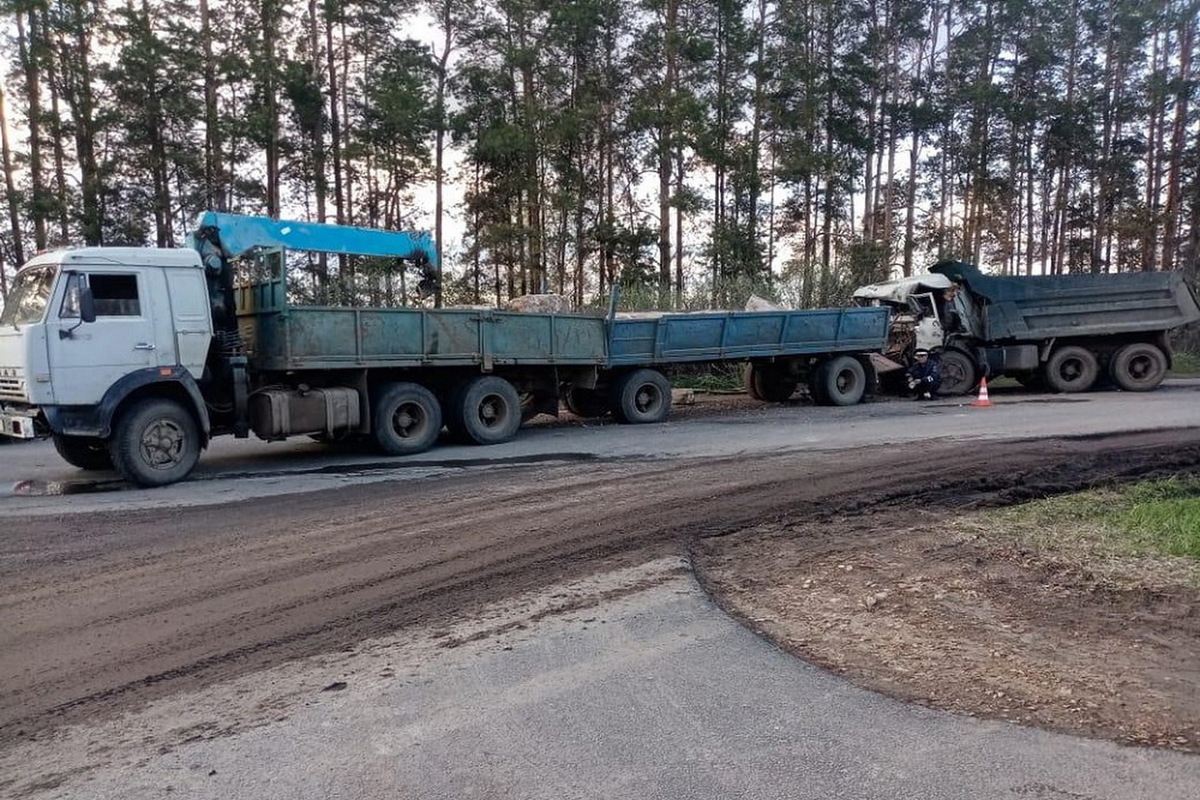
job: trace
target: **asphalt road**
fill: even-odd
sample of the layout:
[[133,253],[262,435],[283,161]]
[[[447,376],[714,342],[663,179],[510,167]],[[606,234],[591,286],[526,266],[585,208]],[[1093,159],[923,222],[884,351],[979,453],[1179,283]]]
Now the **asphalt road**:
[[0,515],[52,514],[109,509],[157,509],[174,506],[226,504],[248,498],[280,496],[376,482],[417,480],[477,470],[623,459],[706,458],[882,445],[916,447],[933,438],[952,436],[960,440],[1102,434],[1115,431],[1142,430],[1200,424],[1200,379],[1170,379],[1157,391],[1146,394],[1100,392],[1083,395],[1030,394],[1019,390],[992,389],[992,408],[973,408],[971,397],[924,403],[892,400],[841,408],[815,408],[803,401],[784,406],[757,404],[727,413],[714,413],[704,404],[676,409],[666,424],[627,427],[609,422],[536,424],[523,429],[515,440],[486,448],[447,444],[415,457],[387,459],[369,452],[345,452],[303,439],[272,443],[224,438],[214,441],[188,482],[151,491],[127,490],[111,475],[83,473],[62,462],[48,442],[8,445],[0,450]]
[[1068,398],[995,394],[992,409],[957,403],[881,403],[850,408],[763,407],[713,414],[699,411],[655,427],[538,426],[507,445],[483,449],[446,448],[409,461],[322,452],[314,445],[220,444],[207,456],[197,480],[153,492],[77,486],[78,474],[57,464],[42,444],[0,449],[0,530],[1,684],[0,793],[23,797],[566,797],[1191,798],[1200,790],[1200,759],[1134,749],[931,712],[857,690],[776,650],[724,617],[697,588],[680,557],[686,531],[748,525],[761,515],[796,513],[830,495],[921,480],[927,455],[939,461],[942,477],[977,468],[1002,477],[1007,464],[988,457],[990,440],[1025,439],[999,449],[1017,464],[1049,463],[1104,444],[1114,431],[1171,431],[1119,440],[1113,447],[1200,439],[1196,382],[1174,382],[1149,396],[1108,393]]

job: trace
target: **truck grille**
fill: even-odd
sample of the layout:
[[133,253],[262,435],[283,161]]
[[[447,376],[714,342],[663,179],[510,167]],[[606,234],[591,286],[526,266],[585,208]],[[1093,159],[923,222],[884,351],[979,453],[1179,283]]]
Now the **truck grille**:
[[25,382],[21,370],[13,368],[6,368],[0,367],[0,399],[23,401],[27,399]]

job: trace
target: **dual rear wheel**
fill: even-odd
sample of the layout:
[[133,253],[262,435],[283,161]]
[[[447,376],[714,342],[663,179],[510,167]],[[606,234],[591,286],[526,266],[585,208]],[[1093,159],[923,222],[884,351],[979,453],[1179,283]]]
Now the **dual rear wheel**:
[[[1121,390],[1143,392],[1155,389],[1165,378],[1168,367],[1167,357],[1161,348],[1151,343],[1137,342],[1124,345],[1112,352],[1107,365],[1107,375]],[[1058,393],[1073,393],[1086,391],[1094,387],[1104,372],[1099,359],[1093,351],[1081,346],[1069,345],[1055,349],[1043,367],[1042,376],[1048,388]]]

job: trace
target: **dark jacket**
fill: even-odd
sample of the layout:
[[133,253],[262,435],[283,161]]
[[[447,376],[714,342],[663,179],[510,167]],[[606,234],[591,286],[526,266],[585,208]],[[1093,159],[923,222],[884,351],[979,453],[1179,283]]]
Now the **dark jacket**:
[[912,387],[914,391],[923,392],[932,392],[937,390],[940,386],[941,381],[939,360],[936,356],[931,354],[924,363],[916,362],[909,366],[905,374],[909,382],[917,384]]

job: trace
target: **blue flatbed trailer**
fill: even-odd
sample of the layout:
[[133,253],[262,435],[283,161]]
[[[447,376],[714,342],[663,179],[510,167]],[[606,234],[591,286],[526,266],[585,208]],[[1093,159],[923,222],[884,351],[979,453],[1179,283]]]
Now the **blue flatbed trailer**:
[[477,367],[487,371],[504,366],[578,366],[605,369],[660,367],[699,362],[741,361],[879,351],[886,339],[889,315],[887,309],[872,308],[686,313],[631,317],[470,309],[346,308],[288,305],[281,280],[239,289],[239,330],[257,368],[266,371],[320,370],[354,368]]
[[[677,367],[702,363],[745,362],[746,387],[755,398],[778,402],[790,398],[803,383],[817,403],[849,406],[869,394],[875,379],[870,354],[881,352],[888,335],[890,311],[878,307],[829,309],[632,314],[545,313],[482,309],[359,308],[290,304],[286,269],[278,268],[266,278],[236,287],[237,331],[256,384],[267,386],[304,381],[308,386],[333,380],[354,386],[362,399],[359,429],[365,433],[373,416],[369,399],[383,383],[405,382],[428,390],[442,406],[448,426],[481,443],[509,438],[512,414],[496,410],[520,396],[522,418],[537,413],[557,414],[561,403],[580,416],[610,415],[624,422],[654,422],[667,418],[672,397],[667,375]],[[208,227],[219,232],[223,256],[233,257],[264,245],[332,253],[388,253],[387,233],[337,227],[214,215]],[[467,387],[484,381],[495,407],[478,411]],[[479,416],[505,419],[500,434],[476,430]],[[403,240],[392,251],[426,246]]]

